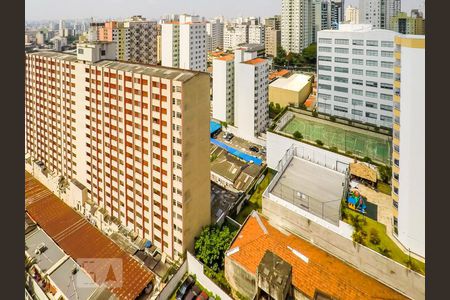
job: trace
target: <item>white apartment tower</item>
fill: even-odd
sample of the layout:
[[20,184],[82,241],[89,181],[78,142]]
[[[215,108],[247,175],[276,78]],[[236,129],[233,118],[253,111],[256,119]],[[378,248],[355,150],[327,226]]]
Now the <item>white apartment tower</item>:
[[325,30],[318,33],[317,61],[318,87],[318,108],[320,112],[389,128],[392,128],[393,113],[394,75],[394,38],[398,34],[392,31],[372,28],[370,24],[341,24],[339,30]]
[[246,41],[250,44],[258,44],[265,45],[265,26],[261,24],[250,24],[248,27],[248,41]]
[[312,40],[311,33],[310,0],[282,0],[281,30],[281,46],[286,52],[301,53],[302,50],[311,44]]
[[365,24],[372,24],[374,28],[389,29],[391,17],[395,16],[399,13],[401,9],[400,0],[359,0],[359,16],[360,23]]
[[249,38],[249,28],[247,24],[246,24],[229,23],[225,25],[224,30],[223,44],[224,50],[233,50],[238,47],[238,45],[243,43],[247,43]]
[[331,28],[334,29],[338,29],[341,22],[344,21],[344,9],[345,1],[343,0],[331,0]]
[[224,30],[224,24],[221,20],[220,18],[215,18],[206,23],[207,46],[207,51],[213,51],[218,48],[223,50]]
[[269,123],[268,104],[268,86],[269,64],[267,60],[257,57],[257,52],[248,52],[242,49],[235,49],[235,71],[234,86],[235,92],[234,101],[234,125],[238,128],[237,135],[244,139],[251,140],[263,133],[265,133]]
[[400,35],[395,38],[395,80],[393,142],[393,163],[392,167],[393,173],[392,179],[393,215],[394,232],[400,242],[408,249],[421,257],[425,257],[425,142],[425,35]]
[[180,15],[179,18],[180,21],[162,23],[161,39],[162,65],[165,66],[200,71],[206,71],[207,65],[207,47],[206,25],[204,22],[200,22],[198,16]]
[[327,0],[312,0],[311,5],[311,38],[313,42],[317,42],[317,31],[331,29],[331,3]]
[[346,8],[345,13],[345,21],[351,24],[359,24],[359,9],[350,5]]
[[220,121],[224,121],[230,124],[234,124],[234,83],[234,55],[230,54],[225,56],[220,57],[213,60],[213,91],[212,110],[213,118]]

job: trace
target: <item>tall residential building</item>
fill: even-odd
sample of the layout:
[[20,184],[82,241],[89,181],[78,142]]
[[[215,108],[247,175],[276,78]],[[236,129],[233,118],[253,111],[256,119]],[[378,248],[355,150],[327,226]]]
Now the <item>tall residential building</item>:
[[264,42],[265,48],[265,54],[268,56],[276,57],[279,49],[281,45],[281,31],[276,29],[272,27],[267,27],[266,25],[265,34],[265,44]]
[[103,26],[98,27],[98,40],[101,41],[114,41],[114,33],[117,28],[117,26],[118,22],[116,21],[106,21]]
[[89,198],[114,217],[124,226],[150,241],[170,258],[177,259],[188,249],[193,250],[194,240],[204,226],[210,224],[210,212],[209,127],[209,77],[206,73],[121,62],[110,60],[115,57],[115,43],[97,42],[78,45],[77,55],[53,52],[39,52],[26,54],[25,90],[26,154],[34,160],[42,162],[50,172],[64,176],[69,180],[74,179],[87,188]]
[[425,35],[400,35],[395,38],[396,47],[395,52],[394,113],[392,185],[392,190],[394,217],[394,232],[400,242],[413,253],[425,257],[425,120]]
[[406,13],[402,12],[396,16],[391,19],[391,24],[390,26],[391,30],[404,34],[421,35],[425,35],[425,20],[421,16],[416,14],[409,16]]
[[213,51],[219,48],[219,49],[223,49],[224,29],[224,24],[221,20],[220,18],[215,18],[206,23],[207,46],[207,51]]
[[265,26],[261,24],[250,24],[248,27],[248,39],[247,43],[252,44],[259,44],[264,45],[265,43]]
[[359,24],[359,9],[350,5],[346,8],[345,13],[345,21],[351,24]]
[[59,32],[59,36],[64,37],[64,36],[65,21],[64,20],[60,20],[59,23],[59,29],[58,27]]
[[247,43],[249,38],[249,28],[247,24],[229,23],[224,26],[224,35],[223,42],[224,50],[233,50],[238,47],[238,45],[243,43]]
[[128,58],[127,61],[146,64],[157,64],[157,23],[153,21],[149,21],[141,16],[134,16],[125,20],[124,27],[128,28],[127,35],[128,40],[126,46]]
[[214,59],[213,60],[213,90],[212,111],[212,115],[214,119],[227,122],[229,124],[234,124],[234,83],[235,85],[234,78],[235,77],[234,70],[234,55],[230,54]]
[[311,38],[313,42],[317,42],[317,31],[331,29],[331,4],[329,0],[311,0]]
[[268,88],[269,64],[267,60],[262,58],[257,57],[257,52],[251,52],[240,49],[235,49],[235,67],[234,90],[235,94],[234,99],[234,125],[238,128],[237,135],[243,139],[251,140],[263,133],[265,133],[269,123],[268,104]]
[[201,71],[206,71],[207,66],[206,31],[206,26],[205,22],[202,22],[198,16],[180,15],[178,22],[173,22],[163,23],[162,25],[162,66],[175,67],[185,69]]
[[359,19],[360,23],[365,24],[372,24],[373,28],[389,29],[390,22],[391,18],[397,15],[400,11],[400,0],[359,0],[359,12],[360,16]]
[[281,32],[281,46],[286,52],[301,53],[303,49],[307,47],[312,43],[311,31],[310,0],[282,0]]
[[339,30],[325,30],[318,33],[317,61],[318,87],[318,110],[324,113],[344,117],[348,119],[391,128],[393,116],[393,90],[394,78],[393,74],[394,66],[394,37],[398,34],[392,31],[372,28],[370,24],[341,24]]
[[38,31],[35,36],[36,38],[36,44],[39,45],[44,45],[45,43],[45,35],[43,31]]
[[[90,43],[91,42],[99,41],[99,33],[100,33],[102,28],[104,27],[105,23],[97,23],[91,22],[89,25],[87,37],[87,39]],[[60,34],[60,36],[64,36],[62,35]],[[103,38],[103,33],[102,36]]]
[[269,27],[273,28],[277,30],[280,30],[281,28],[281,15],[275,15],[274,17],[266,18],[264,22],[264,25],[267,27],[265,28]]
[[334,29],[338,29],[341,22],[344,21],[344,0],[331,0],[331,28]]

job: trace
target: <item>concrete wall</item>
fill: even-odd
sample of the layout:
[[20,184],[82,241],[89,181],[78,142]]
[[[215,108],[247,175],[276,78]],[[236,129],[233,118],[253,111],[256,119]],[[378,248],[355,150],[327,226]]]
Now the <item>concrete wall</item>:
[[174,293],[178,286],[178,285],[182,283],[180,282],[184,275],[188,270],[188,264],[186,259],[177,272],[169,281],[164,287],[157,297],[156,296],[156,300],[163,300],[170,299],[170,296]]
[[262,213],[267,217],[274,226],[278,226],[304,238],[320,248],[342,260],[359,270],[413,299],[425,299],[425,277],[382,255],[368,248],[358,244],[354,244],[352,240],[344,237],[324,227],[313,222],[310,222],[305,218],[280,205],[269,200],[263,196],[263,208]]
[[256,280],[255,276],[251,274],[245,269],[227,256],[225,256],[225,276],[228,282],[233,289],[234,290],[239,292],[243,296],[249,299],[253,299],[256,294]]
[[309,81],[305,86],[298,91],[295,91],[278,87],[276,87],[269,85],[269,104],[271,102],[280,104],[281,108],[287,106],[291,104],[297,106],[302,103],[304,103],[312,91],[312,85]]

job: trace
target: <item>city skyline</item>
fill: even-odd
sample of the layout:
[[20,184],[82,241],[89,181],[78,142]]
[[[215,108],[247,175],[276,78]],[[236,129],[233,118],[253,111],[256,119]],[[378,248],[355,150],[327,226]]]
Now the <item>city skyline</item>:
[[[85,0],[81,0],[74,2],[68,2],[52,0],[25,0],[25,20],[30,21],[55,20],[62,19],[77,19],[93,17],[96,18],[122,18],[137,14],[152,19],[157,19],[164,15],[186,13],[191,14],[195,14],[209,18],[222,15],[228,18],[243,16],[259,16],[263,17],[281,14],[281,3],[278,1],[264,0],[260,1],[254,0],[240,1],[236,0],[222,1],[218,1],[213,6],[208,0],[195,0],[191,1],[173,0],[169,1],[151,0],[101,0],[93,2]],[[422,4],[425,0],[402,0],[402,11],[409,13],[414,8],[418,8],[423,9]],[[345,0],[345,6],[358,6],[359,0]]]

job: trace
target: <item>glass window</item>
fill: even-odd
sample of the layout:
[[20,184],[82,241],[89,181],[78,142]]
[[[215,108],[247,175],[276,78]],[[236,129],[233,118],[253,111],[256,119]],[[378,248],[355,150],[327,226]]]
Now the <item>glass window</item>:
[[352,69],[352,74],[357,75],[363,75],[363,70],[361,69]]
[[366,42],[366,46],[376,46],[377,48],[378,44],[378,41],[376,40],[367,40]]
[[384,89],[388,89],[392,90],[393,89],[393,85],[391,84],[384,83],[380,83],[380,87]]
[[330,47],[319,46],[319,52],[331,52],[332,50],[332,48]]
[[384,57],[393,57],[393,51],[381,51],[381,56]]
[[331,95],[328,94],[318,93],[318,98],[324,100],[329,100],[331,99]]
[[330,44],[332,43],[332,39],[330,38],[319,38],[319,44]]
[[328,62],[332,61],[331,57],[329,56],[318,56],[318,60],[321,61],[330,61]]
[[334,96],[334,101],[338,102],[347,103],[348,103],[348,98],[344,97],[336,96]]
[[363,114],[364,113],[360,110],[352,109],[352,114],[358,116],[362,116]]
[[381,72],[380,74],[381,78],[392,79],[393,77],[393,73],[385,72]]
[[348,63],[349,61],[349,59],[348,58],[336,57],[335,58],[335,62],[340,63]]
[[377,103],[366,101],[366,107],[377,109]]
[[320,75],[319,74],[318,79],[321,80],[331,81],[331,76],[327,75]]
[[347,53],[349,53],[349,49],[347,48],[342,48],[336,47],[335,49],[335,53],[349,54]]
[[318,68],[319,70],[330,71],[331,71],[331,66],[319,65]]
[[318,107],[324,109],[329,109],[327,110],[331,109],[331,104],[324,103],[320,103],[319,101],[318,106]]
[[348,78],[340,77],[334,77],[334,80],[335,82],[348,83]]
[[374,119],[377,119],[377,114],[368,112],[365,113],[366,117]]
[[357,85],[363,85],[363,80],[356,79],[352,79],[352,84]]
[[378,66],[378,61],[372,60],[366,60],[366,65],[369,66]]
[[364,45],[364,41],[362,40],[352,40],[352,44],[354,45],[358,45],[363,46]]
[[392,95],[384,94],[381,93],[380,95],[380,99],[387,100],[392,100],[393,98],[393,96]]
[[352,54],[357,55],[362,55],[364,54],[364,50],[362,49],[352,49]]
[[386,68],[393,68],[393,62],[386,62],[382,61],[381,63],[381,67]]
[[331,90],[331,85],[321,84],[319,84],[318,87],[319,89],[330,90]]
[[347,113],[348,112],[348,108],[340,106],[335,105],[334,108],[335,111],[343,112]]
[[366,94],[365,92],[366,97],[375,98],[379,97],[378,96],[378,94],[376,92],[366,91]]
[[334,71],[337,72],[344,73],[348,73],[348,68],[336,67],[335,66]]
[[348,92],[348,88],[344,87],[336,86],[334,86],[334,91],[336,91],[346,93]]
[[366,50],[366,55],[369,56],[378,56],[378,51],[376,50]]
[[352,63],[356,65],[363,65],[363,60],[361,59],[352,59]]
[[357,106],[363,106],[364,102],[361,100],[356,99],[352,99],[352,105]]
[[387,116],[383,115],[380,115],[380,120],[385,121],[392,123],[392,117]]
[[352,94],[357,95],[363,95],[363,91],[361,90],[356,89],[352,89]]
[[381,41],[381,47],[393,47],[394,45],[393,41]]
[[349,43],[349,40],[347,39],[335,39],[335,44],[346,45],[350,44]]
[[366,81],[366,86],[373,87],[378,87],[378,83],[373,81]]
[[366,76],[374,77],[378,77],[378,72],[376,71],[366,70]]
[[392,112],[393,110],[392,106],[388,105],[380,104],[380,109],[383,110]]

